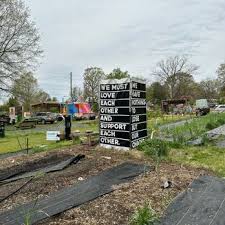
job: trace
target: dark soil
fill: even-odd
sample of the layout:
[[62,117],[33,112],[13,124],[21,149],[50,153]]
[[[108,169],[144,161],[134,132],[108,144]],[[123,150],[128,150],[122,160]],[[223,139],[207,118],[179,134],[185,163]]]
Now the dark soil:
[[[211,174],[210,172],[177,164],[167,162],[163,162],[160,166],[159,174],[152,172],[147,173],[140,176],[130,183],[115,187],[115,191],[109,194],[76,208],[67,211],[57,216],[48,219],[39,224],[43,225],[54,224],[60,225],[97,224],[107,225],[116,224],[129,224],[130,218],[137,208],[141,206],[146,202],[150,203],[153,209],[160,215],[175,196],[182,191],[186,189],[189,184],[197,177],[202,174]],[[38,153],[33,155],[1,160],[0,165],[0,169],[7,167],[21,168],[25,165],[32,165],[33,161],[37,164],[37,160],[44,163],[50,159],[58,160],[72,155],[85,154],[85,158],[76,164],[69,167],[62,171],[51,173],[38,177],[30,183],[22,190],[5,201],[0,206],[0,211],[4,211],[11,208],[41,197],[46,196],[66,186],[69,186],[79,182],[79,179],[86,179],[91,176],[95,175],[104,170],[122,163],[128,161],[147,164],[152,166],[153,162],[150,158],[146,158],[142,153],[134,151],[128,152],[124,152],[108,150],[90,148],[86,146],[75,146],[67,149],[54,151],[47,153]],[[0,187],[0,196],[4,196],[21,186],[28,179],[24,179]],[[168,189],[163,189],[160,187],[162,179],[168,179],[176,183],[176,186]]]

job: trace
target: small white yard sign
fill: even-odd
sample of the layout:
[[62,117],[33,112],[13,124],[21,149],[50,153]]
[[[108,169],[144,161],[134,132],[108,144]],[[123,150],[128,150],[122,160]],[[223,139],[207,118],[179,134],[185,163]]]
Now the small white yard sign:
[[59,141],[60,139],[60,131],[47,131],[46,136],[46,140],[51,141]]

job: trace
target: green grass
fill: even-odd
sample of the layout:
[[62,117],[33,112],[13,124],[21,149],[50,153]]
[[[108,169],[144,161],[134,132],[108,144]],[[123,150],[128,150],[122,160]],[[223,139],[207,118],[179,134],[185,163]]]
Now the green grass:
[[[202,167],[214,171],[217,175],[221,176],[225,176],[225,150],[210,146],[194,147],[183,146],[178,145],[176,146],[172,146],[173,149],[170,151],[169,158],[170,161],[182,163],[196,167]],[[18,138],[23,148],[27,147],[26,146],[26,138],[29,137],[29,147],[33,148],[37,151],[41,151],[64,147],[74,144],[72,141],[63,141],[59,142],[51,141],[46,141],[46,131],[40,131],[38,132],[34,130],[14,131],[9,127],[6,132],[6,137],[0,140],[0,154],[3,153],[17,151],[21,149],[18,143],[17,138]],[[221,120],[221,123],[225,118],[225,113],[221,114],[210,114],[204,117],[194,119],[194,121],[188,124],[172,129],[173,133],[178,135],[188,133],[193,132],[193,137],[198,137],[196,136],[203,133],[207,130],[206,123],[215,123],[215,121]],[[98,131],[98,121],[75,121],[73,123],[72,130],[80,130],[80,132],[84,132],[88,130]],[[180,116],[174,116],[169,118],[166,122],[178,121],[185,118]],[[148,120],[148,126],[152,126],[155,120]],[[161,120],[160,124],[164,123],[164,119],[159,119]],[[174,149],[176,147],[179,149]]]
[[[46,131],[36,131],[35,129],[23,130],[16,130],[12,127],[7,127],[6,132],[6,137],[1,139],[0,137],[0,154],[5,153],[18,151],[22,149],[26,149],[26,141],[28,137],[29,143],[29,147],[34,149],[38,151],[48,150],[50,149],[59,148],[67,146],[74,144],[72,141],[63,141],[59,142],[53,141],[47,141],[46,138]],[[97,121],[74,121],[72,127],[72,131],[77,130],[78,130],[82,133],[88,130],[98,131]],[[49,125],[41,125],[38,127],[50,130],[58,130],[56,124],[55,126]],[[63,129],[60,131],[63,132]]]
[[162,125],[171,123],[180,121],[190,119],[196,117],[193,115],[183,115],[185,116],[179,115],[163,115],[156,117],[151,117],[153,118],[149,117],[148,120],[148,128],[151,129],[155,129],[160,126]]
[[203,147],[186,147],[182,149],[175,149],[171,150],[169,159],[174,162],[179,162],[188,165],[196,167],[200,167],[208,169],[213,171],[216,175],[221,176],[225,176],[225,153],[224,149],[219,149],[215,147],[209,146],[205,146]]
[[[164,137],[172,137],[174,140],[174,142],[168,142],[168,146],[172,149],[169,154],[167,160],[181,163],[195,167],[199,167],[211,170],[218,176],[225,176],[225,153],[224,149],[220,149],[214,146],[214,142],[209,140],[205,137],[205,133],[209,130],[225,124],[225,113],[216,114],[212,113],[206,116],[195,118],[190,122],[180,126],[175,127],[168,129],[164,129],[160,134],[158,129],[154,137],[157,137],[157,135],[164,135]],[[201,136],[205,140],[203,146],[193,147],[187,146],[186,143],[189,140],[196,139]],[[141,146],[145,146],[145,142],[143,142]]]
[[171,137],[175,140],[173,141],[181,142],[185,142],[192,139],[195,139],[206,132],[212,128],[214,128],[224,124],[225,122],[225,113],[221,113],[217,114],[216,113],[212,113],[205,116],[198,118],[194,118],[192,121],[181,126],[173,127],[175,128],[165,129],[160,131],[163,136],[167,137]]
[[[177,162],[196,167],[202,167],[213,171],[219,176],[225,176],[225,150],[210,146],[194,147],[183,146],[183,148],[173,149],[170,151],[169,158],[170,161]],[[69,146],[75,144],[71,141],[63,141],[59,142],[51,141],[46,141],[46,131],[42,131],[38,132],[34,130],[14,131],[10,128],[6,131],[6,137],[0,140],[0,153],[12,152],[20,150],[20,147],[17,139],[19,139],[22,148],[26,148],[26,138],[29,138],[29,146],[37,151],[44,151]],[[192,136],[196,137],[201,134],[207,130],[206,124],[210,123],[214,124],[215,122],[219,120],[223,121],[225,118],[225,114],[211,114],[204,117],[199,118],[188,124],[175,128],[170,131],[179,136],[181,134],[185,134],[188,132],[193,132]],[[80,130],[80,132],[84,132],[88,130],[98,131],[98,121],[75,121],[73,123],[72,130]],[[173,116],[166,120],[159,119],[158,123],[163,124],[165,120],[166,122],[178,121],[185,118],[184,117],[178,116]],[[147,125],[152,126],[154,120],[149,120]],[[51,124],[49,128],[51,131]]]
[[46,150],[72,145],[72,141],[64,141],[60,142],[52,141],[47,141],[46,138],[46,134],[44,133],[31,133],[29,134],[24,134],[26,135],[21,134],[19,135],[7,134],[5,138],[4,139],[0,139],[0,154],[3,153],[18,151],[22,149],[26,149],[26,141],[28,137],[29,143],[29,148],[33,148],[37,150]]
[[[46,141],[46,131],[38,131],[34,129],[24,130],[15,130],[15,128],[9,125],[6,129],[6,137],[0,140],[0,154],[3,153],[12,152],[17,151],[21,149],[17,139],[18,138],[23,148],[27,147],[26,146],[26,138],[30,139],[29,140],[29,147],[34,148],[38,150],[47,150],[71,145],[73,141],[61,141],[63,142]],[[72,126],[72,131],[78,130],[82,133],[88,130],[92,130],[98,133],[98,120],[92,121],[87,120],[85,121],[73,121]],[[183,119],[185,117],[177,116],[165,116],[158,119],[158,123],[162,124]],[[38,128],[43,129],[50,130],[61,130],[57,128],[59,127],[63,127],[63,123],[58,123],[55,125],[38,125]],[[154,123],[154,119],[148,121],[149,127]],[[65,129],[61,129],[62,133]]]
[[131,218],[130,223],[130,225],[153,225],[158,221],[158,217],[154,210],[153,210],[149,204],[145,203],[143,207],[139,207],[136,212],[135,212]]

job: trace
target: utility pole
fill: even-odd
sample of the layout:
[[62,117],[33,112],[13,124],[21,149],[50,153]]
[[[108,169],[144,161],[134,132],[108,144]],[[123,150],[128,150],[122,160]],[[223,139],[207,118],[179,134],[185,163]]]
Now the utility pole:
[[70,72],[70,90],[71,102],[73,100],[73,96],[72,83],[72,72]]

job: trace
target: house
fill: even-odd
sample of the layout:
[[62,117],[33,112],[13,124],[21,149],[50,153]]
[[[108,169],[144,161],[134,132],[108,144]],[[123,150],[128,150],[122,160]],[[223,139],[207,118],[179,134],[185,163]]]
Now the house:
[[61,111],[62,106],[59,102],[47,101],[49,102],[45,102],[33,104],[31,106],[31,111],[34,112],[51,112],[60,113]]

